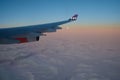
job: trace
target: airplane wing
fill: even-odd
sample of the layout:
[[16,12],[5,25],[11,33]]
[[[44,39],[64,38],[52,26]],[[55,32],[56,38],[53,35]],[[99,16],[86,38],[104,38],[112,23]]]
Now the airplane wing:
[[78,15],[76,13],[75,15],[70,18],[70,19],[62,21],[51,23],[37,25],[25,26],[20,27],[8,28],[0,28],[0,44],[7,44],[22,43],[35,41],[39,41],[40,37],[41,36],[45,36],[47,35],[42,33],[51,32],[56,32],[57,29],[63,29],[58,25],[60,25],[71,22],[77,20]]

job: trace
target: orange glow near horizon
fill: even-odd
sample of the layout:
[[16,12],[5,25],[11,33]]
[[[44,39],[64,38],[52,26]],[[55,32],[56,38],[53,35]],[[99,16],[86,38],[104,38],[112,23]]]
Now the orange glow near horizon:
[[[79,26],[73,27],[65,26],[64,26],[62,30],[58,30],[57,32],[53,33],[48,33],[48,37],[47,35],[46,39],[50,38],[51,39],[57,39],[61,40],[65,41],[63,40],[73,41],[77,41],[81,43],[84,42],[98,43],[101,44],[101,43],[104,44],[108,44],[106,43],[111,44],[118,45],[120,42],[120,27],[104,27],[106,26],[98,27],[92,27],[88,26],[90,27]],[[70,28],[68,29],[67,27],[68,27]]]

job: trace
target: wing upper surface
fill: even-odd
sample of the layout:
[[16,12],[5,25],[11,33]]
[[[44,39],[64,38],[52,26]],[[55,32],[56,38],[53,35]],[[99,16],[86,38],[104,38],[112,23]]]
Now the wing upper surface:
[[40,36],[44,36],[46,35],[42,33],[51,32],[56,32],[57,29],[62,29],[62,28],[58,26],[64,24],[65,24],[76,20],[78,15],[75,15],[70,18],[70,19],[62,21],[50,23],[37,25],[26,26],[11,28],[4,28],[0,29],[0,44],[6,44],[21,43],[30,42],[34,41],[38,41],[40,37]]

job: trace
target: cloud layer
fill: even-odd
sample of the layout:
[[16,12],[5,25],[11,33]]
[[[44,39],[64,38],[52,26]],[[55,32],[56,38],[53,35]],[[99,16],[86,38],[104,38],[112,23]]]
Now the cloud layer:
[[119,60],[120,62],[120,37],[117,35],[120,35],[118,29],[103,29],[75,28],[71,28],[68,30],[64,29],[61,31],[56,32],[58,33],[53,33],[47,34],[49,35],[45,37],[41,37],[41,40],[38,42],[28,43],[22,44],[4,45],[0,45],[0,80],[10,80],[8,79],[15,80],[119,80],[120,78],[120,68],[119,70],[120,65]]

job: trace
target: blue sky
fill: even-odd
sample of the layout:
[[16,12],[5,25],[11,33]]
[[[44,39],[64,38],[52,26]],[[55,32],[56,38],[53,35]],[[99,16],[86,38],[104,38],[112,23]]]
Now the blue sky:
[[119,24],[120,22],[120,0],[0,0],[0,27],[5,26],[5,27],[12,26],[19,26],[24,25],[35,24],[46,23],[51,22],[64,20],[68,18],[74,14],[79,14],[79,18],[77,22],[77,24]]

